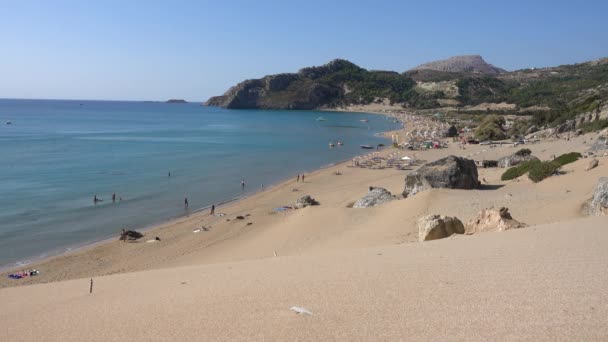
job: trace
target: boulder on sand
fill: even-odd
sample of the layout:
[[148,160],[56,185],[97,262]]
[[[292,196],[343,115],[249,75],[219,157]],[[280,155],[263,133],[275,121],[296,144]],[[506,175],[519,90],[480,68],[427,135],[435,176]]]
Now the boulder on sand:
[[384,188],[376,187],[370,187],[368,194],[367,194],[356,202],[353,206],[353,208],[364,208],[371,207],[389,202],[397,198]]
[[608,177],[601,177],[598,182],[592,198],[586,203],[586,207],[585,214],[592,216],[599,216],[608,215]]
[[143,237],[144,236],[142,233],[135,231],[131,230],[127,230],[123,229],[119,240],[124,241],[130,240],[131,241],[139,239]]
[[591,159],[589,163],[585,170],[588,171],[598,166],[599,165],[599,161],[596,159]]
[[308,206],[313,206],[321,204],[309,195],[305,196],[301,197],[297,200],[295,204],[295,208],[298,209],[304,208]]
[[419,242],[445,238],[455,234],[463,234],[465,230],[461,221],[454,217],[449,217],[435,214],[433,215],[429,215],[419,218],[418,222],[419,238]]
[[479,187],[477,167],[474,161],[452,155],[433,162],[425,164],[415,171],[406,176],[405,181],[405,188],[403,194],[404,197],[411,196],[419,192],[432,188],[469,189],[475,189]]
[[465,234],[473,234],[483,232],[494,232],[526,227],[526,224],[513,219],[505,206],[498,209],[491,207],[482,210],[465,225]]
[[540,160],[536,157],[531,155],[532,154],[520,153],[514,153],[514,154],[501,158],[498,161],[498,166],[502,168],[507,168],[523,163],[523,162],[535,160],[538,161]]

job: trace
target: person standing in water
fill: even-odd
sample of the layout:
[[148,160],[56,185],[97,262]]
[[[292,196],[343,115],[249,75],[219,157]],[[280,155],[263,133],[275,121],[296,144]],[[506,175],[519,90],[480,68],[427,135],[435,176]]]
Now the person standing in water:
[[211,207],[210,214],[210,216],[213,216],[215,212],[215,205],[214,203]]
[[96,195],[95,193],[94,198],[94,205],[95,203],[96,205],[99,200]]
[[172,177],[171,176],[171,172],[169,170],[168,174],[168,178]]
[[115,193],[113,193],[112,198],[112,199],[113,204],[116,200],[116,196]]
[[186,197],[184,201],[184,205],[186,210],[188,209],[189,205],[187,197]]
[[243,192],[245,189],[245,179],[242,179],[241,183],[242,189]]

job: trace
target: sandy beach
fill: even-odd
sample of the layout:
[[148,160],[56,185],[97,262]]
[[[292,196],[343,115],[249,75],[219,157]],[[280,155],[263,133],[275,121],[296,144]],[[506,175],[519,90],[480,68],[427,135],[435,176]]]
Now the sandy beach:
[[[307,174],[304,183],[292,179],[244,199],[216,208],[216,217],[202,211],[148,230],[139,242],[126,243],[116,240],[28,265],[42,274],[14,281],[2,273],[0,287],[17,287],[0,290],[3,340],[34,340],[43,332],[49,339],[124,340],[144,337],[149,340],[186,339],[240,340],[285,339],[395,340],[408,336],[415,338],[486,339],[606,339],[608,334],[601,317],[607,317],[605,279],[608,255],[603,247],[608,238],[607,217],[585,218],[580,211],[584,202],[590,198],[599,177],[608,175],[607,159],[603,156],[598,167],[586,172],[587,158],[562,167],[565,173],[534,184],[525,176],[506,182],[499,180],[504,168],[479,168],[480,190],[433,189],[376,207],[357,209],[350,207],[373,186],[382,187],[401,197],[405,175],[417,166],[449,155],[466,156],[473,159],[496,159],[513,153],[522,147],[469,145],[463,150],[451,142],[447,148],[422,151],[384,149],[377,156],[411,156],[419,161],[407,170],[358,168],[349,161]],[[416,221],[421,215],[436,214],[455,216],[466,222],[483,208],[507,206],[514,218],[531,226],[517,231],[460,236],[433,242],[419,243]],[[524,146],[542,160],[571,151],[585,152],[596,135],[592,133],[569,139],[551,139]],[[289,206],[302,196],[311,194],[321,205],[297,210],[275,211],[278,207]],[[288,309],[295,304],[311,309],[313,316],[297,315]],[[95,278],[95,294],[88,295],[89,278]],[[62,328],[57,319],[85,328]],[[26,328],[30,320],[42,322],[38,329]],[[403,138],[407,131],[387,132],[387,136],[397,133]],[[145,242],[159,236],[161,242]],[[440,314],[442,323],[432,322]],[[410,131],[416,124],[405,123]],[[586,287],[577,286],[582,278]]]

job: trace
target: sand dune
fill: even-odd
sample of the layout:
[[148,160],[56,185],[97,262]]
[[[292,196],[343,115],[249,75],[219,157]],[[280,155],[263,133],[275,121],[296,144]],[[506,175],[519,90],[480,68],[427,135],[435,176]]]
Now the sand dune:
[[[349,167],[348,162],[308,174],[305,182],[288,181],[238,202],[217,208],[224,216],[211,216],[202,212],[167,223],[147,232],[144,240],[160,235],[161,243],[126,243],[115,241],[41,261],[33,265],[42,275],[15,281],[2,274],[0,294],[0,341],[63,340],[357,340],[447,339],[454,340],[524,339],[529,340],[607,340],[608,284],[608,217],[584,218],[580,208],[591,195],[599,177],[608,175],[608,158],[600,158],[600,166],[590,171],[584,171],[588,158],[563,166],[564,173],[533,184],[526,176],[505,183],[499,179],[504,169],[478,169],[484,186],[477,190],[432,189],[373,208],[357,209],[349,207],[366,193],[369,186],[381,186],[400,196],[407,171],[393,169],[373,170]],[[456,237],[419,244],[416,220],[423,214],[453,215],[466,222],[482,208],[507,206],[514,218],[532,227],[505,232]],[[491,148],[477,145],[461,150],[453,147],[416,153],[421,163],[452,154],[479,159],[497,159],[517,150],[512,147]],[[586,151],[591,135],[565,140],[553,140],[526,146],[541,159],[571,151]],[[273,208],[293,203],[304,194],[313,195],[322,205],[277,213]],[[314,314],[300,316],[289,309],[300,305]],[[94,294],[89,295],[89,278],[95,277]]]
[[[514,231],[466,236],[429,242],[360,249],[338,252],[157,270],[95,278],[94,294],[89,295],[89,279],[5,289],[0,292],[2,307],[0,337],[2,341],[61,340],[114,341],[125,340],[393,340],[493,340],[500,339],[551,340],[607,340],[608,260],[608,218],[600,217],[538,226]],[[296,304],[310,310],[313,315],[298,315],[288,309]]]

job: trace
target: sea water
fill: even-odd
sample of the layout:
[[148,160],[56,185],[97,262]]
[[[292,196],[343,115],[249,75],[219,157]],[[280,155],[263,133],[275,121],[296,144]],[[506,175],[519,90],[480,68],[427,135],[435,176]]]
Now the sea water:
[[[245,195],[285,179],[363,153],[359,145],[374,145],[387,142],[376,133],[396,128],[396,123],[382,116],[350,113],[302,111],[229,110],[192,104],[99,101],[13,100],[0,100],[0,266],[10,266],[118,235],[122,228],[139,229],[186,214],[184,199],[188,198],[190,211]],[[343,141],[344,146],[329,147],[329,142]],[[245,192],[240,186],[245,178]],[[94,196],[102,200],[95,205]]]

